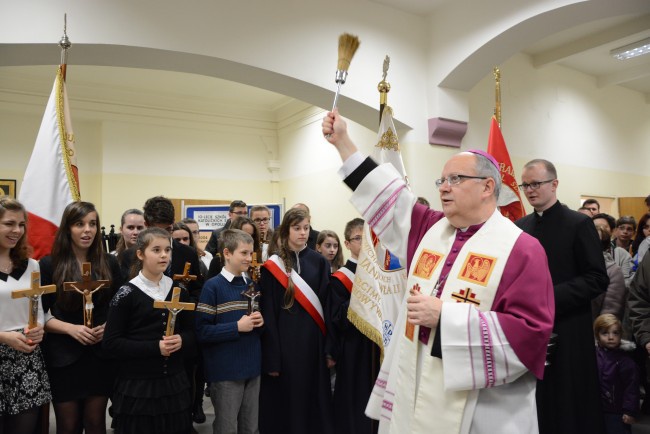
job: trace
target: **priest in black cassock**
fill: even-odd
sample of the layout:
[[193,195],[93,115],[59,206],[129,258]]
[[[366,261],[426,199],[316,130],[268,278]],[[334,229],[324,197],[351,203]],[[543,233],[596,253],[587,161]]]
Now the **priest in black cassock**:
[[356,218],[346,224],[344,233],[345,245],[351,252],[351,257],[344,266],[331,275],[329,287],[329,299],[332,323],[330,344],[334,347],[328,351],[336,362],[336,380],[333,399],[334,417],[334,426],[336,434],[375,434],[378,429],[378,422],[365,416],[365,410],[380,367],[380,350],[377,345],[358,330],[348,319],[347,315],[354,278],[356,272],[358,255],[361,249],[364,219]]
[[520,188],[535,211],[515,222],[521,229],[539,240],[546,252],[555,295],[555,319],[553,332],[557,335],[557,346],[550,358],[550,366],[546,367],[543,380],[537,382],[537,403],[540,434],[596,434],[605,432],[600,400],[600,393],[591,318],[591,300],[605,291],[609,282],[597,232],[593,223],[589,217],[569,209],[558,201],[556,192],[558,184],[557,173],[553,164],[547,160],[535,159],[524,166]]

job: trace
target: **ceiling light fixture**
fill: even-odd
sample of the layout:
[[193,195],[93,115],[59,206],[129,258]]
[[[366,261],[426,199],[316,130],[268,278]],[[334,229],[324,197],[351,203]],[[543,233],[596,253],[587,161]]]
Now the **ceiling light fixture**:
[[636,42],[614,49],[610,51],[610,55],[615,58],[619,60],[624,60],[635,57],[650,53],[650,38],[647,38],[640,41]]

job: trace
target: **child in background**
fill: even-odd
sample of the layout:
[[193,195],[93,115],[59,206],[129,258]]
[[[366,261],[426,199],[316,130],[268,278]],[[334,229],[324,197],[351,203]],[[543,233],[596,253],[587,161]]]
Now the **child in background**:
[[[119,360],[119,371],[112,400],[116,433],[160,434],[185,434],[191,431],[192,423],[191,417],[192,389],[186,373],[183,356],[194,351],[195,340],[192,318],[187,311],[181,311],[177,316],[173,336],[165,336],[169,314],[166,310],[154,308],[154,301],[170,301],[173,293],[173,280],[164,274],[171,260],[170,236],[168,231],[153,226],[141,232],[136,243],[136,256],[141,269],[135,277],[120,289],[111,302],[104,337],[104,348]],[[180,295],[180,302],[187,302],[190,296],[183,288]]]
[[639,410],[639,377],[636,365],[631,356],[624,350],[632,351],[633,347],[627,348],[631,343],[626,342],[625,350],[621,345],[621,322],[617,317],[611,314],[606,314],[598,316],[594,323],[594,332],[597,342],[597,358],[601,395],[601,399],[606,425],[607,434],[631,433],[631,424],[636,423],[635,416]]
[[261,363],[261,346],[259,332],[264,322],[261,314],[258,310],[248,314],[248,300],[242,293],[247,290],[250,281],[243,276],[251,264],[254,249],[252,237],[244,231],[236,229],[226,229],[221,234],[225,265],[217,276],[208,280],[204,286],[197,309],[196,324],[198,341],[202,344],[206,379],[210,384],[210,395],[215,411],[215,419],[213,423],[213,434],[225,433],[232,434],[258,434],[258,418]]
[[344,265],[344,259],[338,235],[334,231],[328,230],[321,230],[317,238],[316,245],[316,250],[326,258],[330,264],[332,274]]

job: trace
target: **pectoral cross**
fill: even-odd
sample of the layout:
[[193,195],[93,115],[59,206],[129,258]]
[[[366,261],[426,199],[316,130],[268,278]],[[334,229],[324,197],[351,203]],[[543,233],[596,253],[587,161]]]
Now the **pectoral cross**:
[[[166,331],[166,336],[172,336],[174,333],[176,318],[179,313],[184,310],[188,310],[192,311],[195,310],[195,303],[180,302],[180,298],[181,288],[174,286],[171,301],[154,301],[154,308],[162,309],[166,309],[169,311]],[[186,266],[186,272],[187,270],[187,264]]]
[[15,290],[12,291],[12,298],[14,299],[24,297],[29,298],[29,313],[28,328],[31,329],[37,326],[38,309],[40,297],[44,294],[56,292],[56,285],[52,285],[40,286],[40,272],[35,271],[31,273],[31,287],[27,289]]
[[82,280],[77,282],[63,282],[64,291],[74,291],[82,295],[84,299],[83,313],[84,317],[84,325],[89,328],[93,328],[93,311],[94,305],[92,299],[92,295],[100,289],[108,287],[112,281],[108,280],[91,280],[92,273],[91,268],[91,263],[85,261],[82,265]]
[[184,267],[183,274],[173,274],[173,281],[179,281],[179,285],[184,289],[188,290],[187,285],[190,283],[188,282],[197,280],[197,275],[189,275],[189,271],[191,267],[191,262],[186,262]]

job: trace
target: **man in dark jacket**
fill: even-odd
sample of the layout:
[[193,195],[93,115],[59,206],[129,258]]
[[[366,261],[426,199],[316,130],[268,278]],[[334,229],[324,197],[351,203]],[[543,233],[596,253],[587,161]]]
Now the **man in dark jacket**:
[[220,233],[224,230],[229,228],[231,224],[234,219],[240,216],[248,216],[247,204],[240,200],[235,200],[230,203],[229,210],[228,219],[222,228],[217,229],[213,231],[209,240],[204,249],[213,255],[213,256],[219,253],[218,251],[218,242]]

